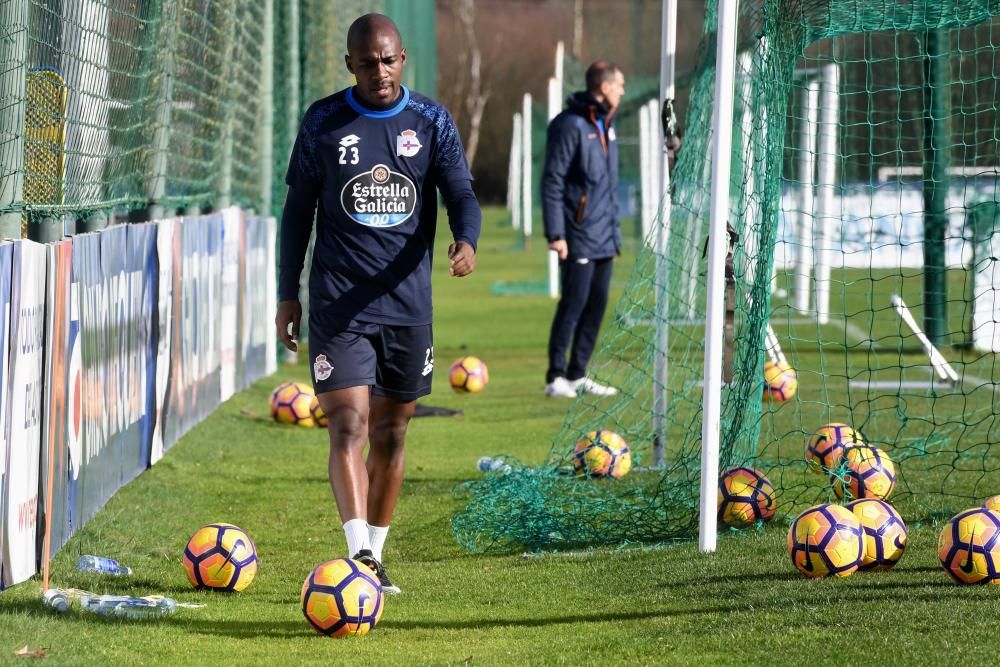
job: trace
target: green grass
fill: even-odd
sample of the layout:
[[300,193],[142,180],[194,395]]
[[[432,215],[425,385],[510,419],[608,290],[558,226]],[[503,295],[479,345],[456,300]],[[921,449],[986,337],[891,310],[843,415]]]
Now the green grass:
[[[404,593],[387,601],[380,626],[365,639],[329,640],[312,632],[297,606],[300,586],[313,565],[344,554],[344,541],[326,477],[326,435],[321,431],[276,426],[265,417],[268,392],[280,379],[307,379],[305,365],[287,367],[234,397],[172,448],[161,462],[120,491],[52,562],[53,584],[102,592],[167,595],[206,606],[182,610],[160,623],[120,622],[74,612],[60,617],[41,605],[38,578],[0,594],[0,662],[12,662],[19,646],[45,647],[51,664],[613,664],[897,664],[926,662],[996,664],[991,635],[1000,606],[1000,587],[963,588],[953,585],[936,563],[935,546],[939,526],[930,521],[910,526],[911,547],[893,572],[809,582],[795,572],[786,556],[784,524],[741,534],[724,533],[716,554],[701,556],[692,542],[643,550],[535,557],[469,555],[453,539],[449,520],[464,505],[454,488],[474,476],[477,457],[502,451],[540,462],[566,416],[568,403],[542,399],[546,339],[555,303],[544,297],[494,297],[489,288],[497,280],[535,280],[544,277],[544,253],[539,242],[530,254],[512,250],[512,235],[498,225],[499,212],[489,211],[476,274],[465,280],[448,279],[440,247],[435,275],[436,391],[425,402],[461,409],[463,417],[416,419],[408,435],[407,477],[384,558]],[[256,540],[261,566],[256,580],[244,594],[224,595],[194,592],[188,584],[179,560],[185,540],[200,524],[221,520],[241,525]],[[447,389],[445,367],[466,352],[482,356],[490,366],[491,384],[481,396],[459,396]],[[73,565],[81,552],[114,556],[136,569],[133,578],[118,580],[77,573]],[[621,285],[631,269],[628,253],[616,268],[615,285]]]

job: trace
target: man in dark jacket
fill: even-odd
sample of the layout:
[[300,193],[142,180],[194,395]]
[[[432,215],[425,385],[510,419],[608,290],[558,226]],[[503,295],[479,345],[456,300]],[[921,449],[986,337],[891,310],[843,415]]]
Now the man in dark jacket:
[[567,101],[567,108],[549,124],[542,181],[543,213],[545,233],[550,248],[559,254],[562,295],[553,320],[548,347],[549,364],[546,376],[546,395],[552,397],[573,397],[580,391],[604,396],[616,394],[617,390],[586,377],[586,370],[606,307],[614,257],[620,253],[621,239],[617,211],[617,143],[612,121],[615,112],[624,94],[624,76],[619,66],[598,60],[586,72],[587,91],[573,94]]

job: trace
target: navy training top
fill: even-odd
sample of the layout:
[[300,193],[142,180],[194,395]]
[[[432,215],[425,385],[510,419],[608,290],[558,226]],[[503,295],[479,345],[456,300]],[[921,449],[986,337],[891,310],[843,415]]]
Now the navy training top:
[[318,207],[316,239],[309,282],[310,316],[333,325],[357,321],[410,326],[428,324],[432,321],[431,268],[437,211],[436,189],[441,190],[454,240],[477,246],[482,214],[470,184],[472,179],[456,125],[445,107],[404,87],[398,103],[385,110],[373,110],[363,106],[348,88],[312,104],[305,114],[290,159],[286,180],[289,188],[280,231],[279,300],[297,299],[301,272],[310,235],[314,210]]

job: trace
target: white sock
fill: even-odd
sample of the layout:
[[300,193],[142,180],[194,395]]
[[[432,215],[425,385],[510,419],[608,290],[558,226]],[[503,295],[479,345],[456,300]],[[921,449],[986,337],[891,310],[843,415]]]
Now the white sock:
[[360,551],[364,549],[371,550],[371,542],[369,536],[368,525],[366,519],[351,519],[344,523],[343,527],[347,543],[349,557],[352,557]]
[[368,525],[369,538],[374,557],[381,562],[382,560],[382,552],[389,528],[388,526],[383,527]]

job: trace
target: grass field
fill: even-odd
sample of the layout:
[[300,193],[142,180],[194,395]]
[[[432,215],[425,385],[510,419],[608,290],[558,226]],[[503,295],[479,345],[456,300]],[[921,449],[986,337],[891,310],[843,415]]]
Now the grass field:
[[[1000,587],[963,588],[952,584],[936,562],[935,545],[940,526],[930,519],[910,526],[910,547],[895,571],[831,580],[806,581],[793,569],[785,552],[785,524],[723,536],[716,554],[700,556],[694,544],[569,555],[470,555],[455,544],[450,519],[464,504],[455,486],[479,474],[474,467],[479,455],[505,452],[538,462],[546,455],[570,404],[542,398],[546,340],[554,303],[543,296],[494,297],[489,289],[494,282],[542,279],[544,262],[541,242],[530,254],[512,250],[513,237],[489,211],[476,274],[465,280],[448,279],[441,247],[435,272],[435,393],[425,402],[463,410],[463,417],[416,419],[408,439],[407,477],[384,557],[404,593],[388,599],[380,626],[367,638],[332,641],[313,633],[297,605],[300,586],[314,564],[346,554],[326,475],[326,437],[322,431],[275,426],[266,416],[267,395],[279,379],[307,379],[306,365],[288,366],[231,399],[172,448],[161,462],[120,491],[52,562],[53,584],[111,593],[162,594],[206,606],[183,610],[159,623],[122,622],[73,612],[59,617],[41,605],[37,578],[0,594],[0,662],[15,662],[14,651],[21,646],[44,647],[51,664],[610,664],[953,664],[996,664],[993,630],[1000,608]],[[198,526],[215,520],[241,525],[256,540],[261,566],[256,581],[242,595],[196,593],[189,586],[179,559],[185,541]],[[447,389],[445,367],[467,352],[482,356],[490,366],[491,384],[481,396],[459,396]],[[82,552],[113,556],[134,568],[134,577],[117,581],[78,573],[73,564]],[[628,252],[615,269],[616,292],[630,270]]]

